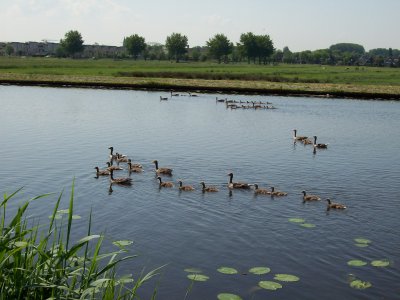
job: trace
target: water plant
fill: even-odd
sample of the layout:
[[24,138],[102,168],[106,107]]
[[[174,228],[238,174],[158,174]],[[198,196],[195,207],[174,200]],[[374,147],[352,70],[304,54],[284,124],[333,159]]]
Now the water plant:
[[[122,241],[116,242],[120,248],[114,252],[100,253],[105,236],[92,233],[91,227],[92,221],[91,213],[89,217],[87,235],[75,242],[72,241],[71,235],[73,231],[72,223],[75,218],[73,214],[74,198],[74,183],[73,181],[68,210],[58,210],[63,195],[61,191],[55,204],[49,223],[46,227],[33,221],[26,216],[26,212],[29,205],[36,200],[50,196],[52,194],[46,194],[35,197],[22,204],[14,215],[10,217],[6,216],[8,202],[19,193],[21,188],[10,195],[4,194],[0,207],[1,212],[0,223],[0,300],[7,299],[130,299],[136,298],[138,288],[158,273],[160,268],[154,270],[135,279],[131,275],[119,276],[116,271],[117,265],[136,256],[128,255],[125,248],[129,243]],[[67,223],[63,224],[63,214],[66,218]]]
[[269,290],[275,290],[283,288],[281,287],[283,286],[279,283],[271,281],[260,281],[258,284],[261,288]]
[[236,269],[228,267],[221,267],[216,270],[219,272],[225,274],[236,274],[239,272]]

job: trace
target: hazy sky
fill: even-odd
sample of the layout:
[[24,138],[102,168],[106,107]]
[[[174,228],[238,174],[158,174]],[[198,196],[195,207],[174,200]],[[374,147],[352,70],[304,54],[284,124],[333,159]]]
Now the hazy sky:
[[209,38],[218,33],[223,33],[234,43],[238,42],[241,34],[247,32],[258,34],[269,34],[276,48],[281,49],[286,45],[293,51],[322,49],[339,42],[352,42],[361,44],[368,50],[374,48],[400,48],[400,39],[398,33],[400,26],[400,0],[251,0],[243,1],[221,0],[88,0],[0,0],[0,41],[39,41],[44,40],[59,41],[68,30],[77,30],[81,33],[86,44],[96,43],[108,45],[121,45],[124,37],[136,33],[144,37],[147,42],[157,42],[164,43],[167,36],[174,32],[182,33],[188,37],[190,46],[203,46]]

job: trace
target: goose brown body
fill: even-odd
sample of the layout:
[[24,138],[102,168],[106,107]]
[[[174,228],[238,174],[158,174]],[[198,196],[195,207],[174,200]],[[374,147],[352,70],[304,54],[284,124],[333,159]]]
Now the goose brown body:
[[142,168],[133,166],[131,162],[128,162],[128,171],[130,172],[139,173],[143,172],[143,169]]
[[347,207],[345,205],[338,203],[331,202],[331,201],[329,198],[325,200],[328,202],[327,209],[327,210],[334,209],[346,209]]
[[254,184],[254,189],[255,187],[254,194],[259,195],[271,195],[271,191],[267,189],[259,188],[258,184]]
[[157,178],[159,181],[159,187],[162,188],[160,187],[165,187],[170,188],[174,186],[173,182],[163,182],[161,178],[161,177],[158,176]]
[[132,160],[130,159],[128,159],[128,165],[130,163],[132,168],[143,168],[141,164],[136,163],[132,163]]
[[155,170],[157,174],[172,175],[172,171],[174,171],[170,168],[159,168],[157,159],[152,162],[155,164]]
[[129,177],[122,177],[114,178],[113,175],[113,170],[111,170],[110,173],[110,182],[113,184],[130,185],[131,185],[132,181],[133,180]]
[[106,163],[108,167],[107,168],[108,171],[114,170],[112,171],[119,170],[123,170],[123,168],[119,166],[115,166],[110,164],[112,163],[108,162]]
[[306,136],[297,136],[297,129],[295,129],[293,130],[294,134],[293,138],[296,142],[296,140],[298,141],[302,141],[308,139],[308,137]]
[[96,169],[96,175],[99,176],[108,176],[110,174],[109,170],[105,169],[107,170],[100,170],[99,167],[98,168],[97,166],[93,168]]
[[207,187],[204,182],[199,183],[202,185],[202,191],[205,192],[217,192],[219,191],[216,187],[210,186]]
[[183,185],[183,182],[180,180],[178,181],[179,185],[179,190],[182,191],[193,191],[196,189],[192,186],[188,185]]
[[307,195],[306,191],[302,191],[303,195],[303,202],[314,201],[318,201],[322,199],[319,196],[315,195]]
[[285,192],[279,191],[275,191],[275,188],[273,187],[271,187],[271,196],[279,196],[277,197],[283,196],[287,196],[287,193]]
[[328,144],[324,144],[320,143],[317,144],[317,136],[314,136],[314,148],[327,148],[328,146]]
[[247,183],[241,182],[233,182],[233,173],[229,173],[228,175],[230,178],[230,179],[228,183],[228,188],[233,189],[249,189],[250,187],[251,186]]

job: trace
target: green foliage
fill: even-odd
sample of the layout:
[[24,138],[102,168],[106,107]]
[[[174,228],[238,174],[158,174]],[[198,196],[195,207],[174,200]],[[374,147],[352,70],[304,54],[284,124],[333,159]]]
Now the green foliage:
[[255,35],[250,32],[240,35],[240,42],[237,46],[242,54],[246,57],[247,56],[249,63],[252,59],[255,64],[257,57],[260,65],[262,63],[266,64],[268,58],[273,54],[274,50],[273,43],[269,36],[270,35]]
[[218,60],[218,63],[221,63],[221,59],[224,58],[225,61],[227,61],[227,57],[231,52],[232,54],[233,47],[233,43],[229,41],[229,40],[225,35],[221,34],[216,34],[215,36],[209,39],[210,40],[206,43],[209,48],[209,52],[211,56],[212,56]]
[[[116,274],[116,266],[125,261],[135,256],[126,256],[127,250],[123,248],[110,253],[100,254],[104,236],[91,233],[91,215],[89,219],[88,234],[73,244],[71,240],[73,217],[74,187],[72,187],[68,210],[62,211],[58,210],[63,193],[57,199],[47,230],[39,224],[28,225],[30,221],[25,215],[28,206],[34,201],[49,196],[49,194],[38,196],[24,203],[18,210],[13,217],[6,218],[7,204],[20,190],[10,195],[5,194],[0,206],[1,213],[0,226],[0,299],[118,299],[134,299],[138,288],[145,282],[157,274],[158,269],[134,280],[131,275],[119,277]],[[119,241],[120,245],[128,245],[126,241]],[[56,220],[56,216],[60,217],[61,221]],[[64,215],[66,219],[66,225],[64,219]],[[7,225],[5,220],[9,220]]]
[[179,33],[172,33],[171,35],[167,37],[165,47],[167,48],[170,58],[175,58],[176,62],[178,62],[187,51],[188,45],[188,39],[186,36]]
[[123,45],[127,50],[130,55],[132,55],[135,60],[137,59],[137,58],[146,48],[145,38],[138,35],[139,34],[135,34],[128,37],[125,37],[123,41]]
[[11,46],[13,45],[7,44],[5,47],[5,54],[9,56],[13,54],[15,52],[13,47]]
[[60,39],[60,46],[63,50],[65,54],[71,57],[73,57],[78,53],[82,52],[84,48],[83,46],[83,42],[81,34],[77,31],[71,30],[66,33],[64,39]]
[[332,45],[331,45],[329,49],[334,52],[336,51],[341,53],[345,53],[347,52],[352,53],[356,53],[361,55],[365,53],[365,50],[363,46],[358,44],[350,43],[340,43]]

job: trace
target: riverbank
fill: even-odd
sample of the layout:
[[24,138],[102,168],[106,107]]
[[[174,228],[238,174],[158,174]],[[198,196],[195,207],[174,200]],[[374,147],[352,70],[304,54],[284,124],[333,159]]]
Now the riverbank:
[[119,61],[109,60],[77,60],[46,58],[38,58],[0,57],[0,84],[95,88],[170,91],[170,90],[221,93],[229,94],[242,93],[270,95],[328,97],[337,97],[371,99],[400,100],[400,82],[395,79],[400,77],[400,69],[393,68],[351,67],[307,65],[287,65],[269,66],[241,64],[226,65],[207,63],[182,63],[178,64],[167,62],[137,62],[129,60]]

